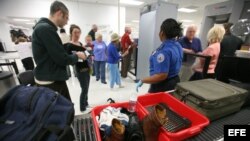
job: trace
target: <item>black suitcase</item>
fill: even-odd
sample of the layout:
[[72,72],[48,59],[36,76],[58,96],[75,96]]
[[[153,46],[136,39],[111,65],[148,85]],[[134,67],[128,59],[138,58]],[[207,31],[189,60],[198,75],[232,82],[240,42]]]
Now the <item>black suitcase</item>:
[[245,101],[245,100],[247,96],[247,90],[240,88],[212,79],[206,79],[202,80],[185,82],[178,83],[176,87],[176,90],[173,95],[177,98],[184,102],[206,116],[211,120],[214,120],[230,114],[240,110],[241,107]]

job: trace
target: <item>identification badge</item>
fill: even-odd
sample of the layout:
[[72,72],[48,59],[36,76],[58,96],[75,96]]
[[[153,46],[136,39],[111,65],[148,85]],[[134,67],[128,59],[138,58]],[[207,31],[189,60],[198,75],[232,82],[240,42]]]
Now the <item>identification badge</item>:
[[102,49],[104,47],[102,45],[98,45],[97,47],[98,49]]

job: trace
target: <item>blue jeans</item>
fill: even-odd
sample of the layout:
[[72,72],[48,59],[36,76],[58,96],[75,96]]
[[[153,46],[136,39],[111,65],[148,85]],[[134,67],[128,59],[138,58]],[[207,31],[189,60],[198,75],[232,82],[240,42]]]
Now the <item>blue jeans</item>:
[[77,77],[80,83],[81,89],[82,89],[80,97],[80,109],[81,111],[85,111],[86,109],[87,104],[88,106],[88,91],[89,87],[90,77],[89,71],[85,71],[81,72],[78,70],[77,71]]
[[119,71],[118,64],[107,64],[109,65],[110,73],[110,87],[113,88],[115,83],[118,85],[121,85],[120,72]]
[[105,69],[106,61],[94,61],[95,69],[95,73],[97,81],[98,80],[101,78],[101,82],[106,82],[105,73]]

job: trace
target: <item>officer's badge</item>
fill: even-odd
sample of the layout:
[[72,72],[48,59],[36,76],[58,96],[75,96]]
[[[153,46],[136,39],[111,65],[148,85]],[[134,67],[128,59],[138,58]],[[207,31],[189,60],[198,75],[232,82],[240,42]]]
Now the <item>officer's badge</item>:
[[163,62],[165,58],[163,54],[161,53],[157,55],[157,62],[159,63]]

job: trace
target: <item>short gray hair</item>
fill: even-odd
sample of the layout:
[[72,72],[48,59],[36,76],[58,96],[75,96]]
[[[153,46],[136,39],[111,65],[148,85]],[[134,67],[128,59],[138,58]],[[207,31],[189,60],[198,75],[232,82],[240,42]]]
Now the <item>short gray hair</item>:
[[128,32],[126,31],[131,30],[131,27],[125,27],[125,32]]
[[197,31],[197,26],[193,24],[191,26],[190,24],[187,28],[187,32],[189,29],[195,29],[193,30]]
[[207,41],[210,43],[221,42],[221,41],[223,38],[225,33],[225,29],[221,26],[216,25],[210,29],[207,35]]

